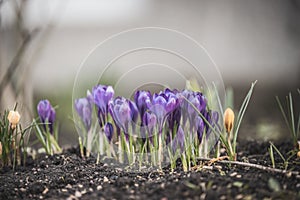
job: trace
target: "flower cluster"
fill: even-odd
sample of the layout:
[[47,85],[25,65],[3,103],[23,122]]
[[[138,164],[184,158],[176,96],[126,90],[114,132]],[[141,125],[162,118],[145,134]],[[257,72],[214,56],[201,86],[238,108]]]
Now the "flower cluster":
[[[122,149],[128,153],[127,158],[131,157],[131,161],[135,160],[134,153],[149,153],[156,152],[156,162],[160,163],[163,159],[161,155],[164,147],[169,148],[173,154],[181,154],[186,150],[189,145],[193,145],[193,154],[198,155],[202,152],[198,151],[199,147],[203,142],[203,137],[207,138],[212,131],[211,129],[219,127],[218,122],[219,119],[218,112],[213,112],[209,110],[207,100],[201,92],[197,92],[186,90],[181,91],[166,89],[158,93],[151,94],[149,91],[136,91],[133,100],[127,99],[123,97],[114,97],[114,91],[111,86],[99,85],[93,88],[92,93],[88,92],[87,97],[75,100],[75,108],[84,126],[87,133],[89,133],[92,125],[92,114],[94,107],[98,121],[97,126],[100,126],[99,135],[105,135],[107,139],[107,144],[111,144],[113,140],[119,143],[119,156]],[[94,142],[100,144],[102,141]],[[84,143],[88,146],[94,146]],[[90,137],[95,138],[95,136]]]

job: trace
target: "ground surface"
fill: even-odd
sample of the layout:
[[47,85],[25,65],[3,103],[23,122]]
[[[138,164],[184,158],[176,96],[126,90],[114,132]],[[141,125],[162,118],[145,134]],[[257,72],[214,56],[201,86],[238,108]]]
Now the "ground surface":
[[[26,167],[19,167],[14,171],[7,168],[0,170],[0,199],[111,199],[226,199],[300,199],[300,174],[296,175],[300,170],[300,162],[296,157],[289,161],[288,169],[296,172],[296,174],[275,172],[237,165],[231,165],[220,163],[216,163],[209,167],[206,162],[199,161],[199,169],[188,172],[183,172],[179,162],[176,172],[170,173],[169,169],[165,167],[162,171],[142,172],[144,171],[129,172],[124,169],[110,167],[103,164],[95,165],[95,158],[90,158],[85,160],[81,159],[76,148],[65,150],[63,154],[51,156],[41,156],[34,161],[29,161]],[[267,166],[271,166],[270,158],[268,152],[269,143],[243,142],[239,147],[239,151],[238,160]],[[283,143],[278,146],[283,153],[288,151],[292,146],[287,143]],[[282,169],[282,162],[276,154],[277,165],[276,168]]]

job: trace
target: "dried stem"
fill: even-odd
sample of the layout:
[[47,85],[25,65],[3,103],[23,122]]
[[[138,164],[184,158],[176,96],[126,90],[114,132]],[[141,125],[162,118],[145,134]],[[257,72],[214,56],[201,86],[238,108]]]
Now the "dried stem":
[[[293,171],[283,170],[275,168],[265,166],[257,164],[251,163],[242,162],[238,161],[237,161],[219,160],[216,160],[215,163],[219,163],[228,164],[237,165],[241,166],[254,168],[275,173],[286,174],[299,175],[299,172],[297,171]],[[211,159],[207,158],[199,158],[200,161],[211,161]],[[192,169],[196,169],[198,167],[196,166]]]

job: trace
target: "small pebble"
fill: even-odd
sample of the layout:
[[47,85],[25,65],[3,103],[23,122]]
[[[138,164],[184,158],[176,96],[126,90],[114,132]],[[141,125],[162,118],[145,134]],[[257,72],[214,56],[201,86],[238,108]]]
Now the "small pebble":
[[238,200],[243,199],[244,196],[241,194],[238,195],[234,198]]
[[20,188],[21,193],[22,192],[25,192],[27,190],[24,188]]
[[65,189],[60,190],[63,192],[67,192],[69,190]]
[[96,187],[98,188],[97,189],[98,191],[102,189],[102,186],[100,185]]
[[239,174],[235,177],[237,178],[241,178],[243,176]]
[[234,172],[230,174],[230,177],[233,177],[237,175],[237,172]]
[[103,181],[105,183],[109,181],[109,180],[105,175]]
[[82,191],[81,192],[82,195],[87,193],[87,190],[85,189]]
[[227,199],[225,195],[222,195],[220,198],[220,200],[226,200]]
[[46,187],[42,193],[42,194],[46,195],[45,194],[50,190]]
[[78,198],[73,195],[71,195],[66,199],[69,200],[78,200]]
[[80,188],[83,188],[83,185],[82,184],[78,184],[79,189]]
[[67,189],[71,189],[73,187],[69,184],[67,184],[66,187]]
[[77,191],[75,193],[75,197],[80,198],[82,196],[81,192]]

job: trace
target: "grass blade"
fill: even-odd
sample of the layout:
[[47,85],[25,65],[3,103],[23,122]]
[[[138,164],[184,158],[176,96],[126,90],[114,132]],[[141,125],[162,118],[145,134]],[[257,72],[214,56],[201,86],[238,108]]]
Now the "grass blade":
[[275,162],[273,150],[273,147],[270,143],[269,152],[272,164],[272,167],[275,168]]
[[285,164],[286,160],[284,157],[275,145],[271,142],[270,143],[270,144],[275,150],[281,158]]
[[289,105],[290,111],[291,123],[291,127],[293,135],[294,138],[293,138],[296,143],[297,139],[295,129],[294,113],[293,110],[293,102],[291,93],[289,93]]
[[237,120],[234,126],[233,131],[234,135],[233,142],[233,151],[236,152],[236,144],[238,132],[244,115],[247,108],[255,86],[257,82],[257,80],[251,84],[251,87],[248,92],[243,102],[238,114]]

